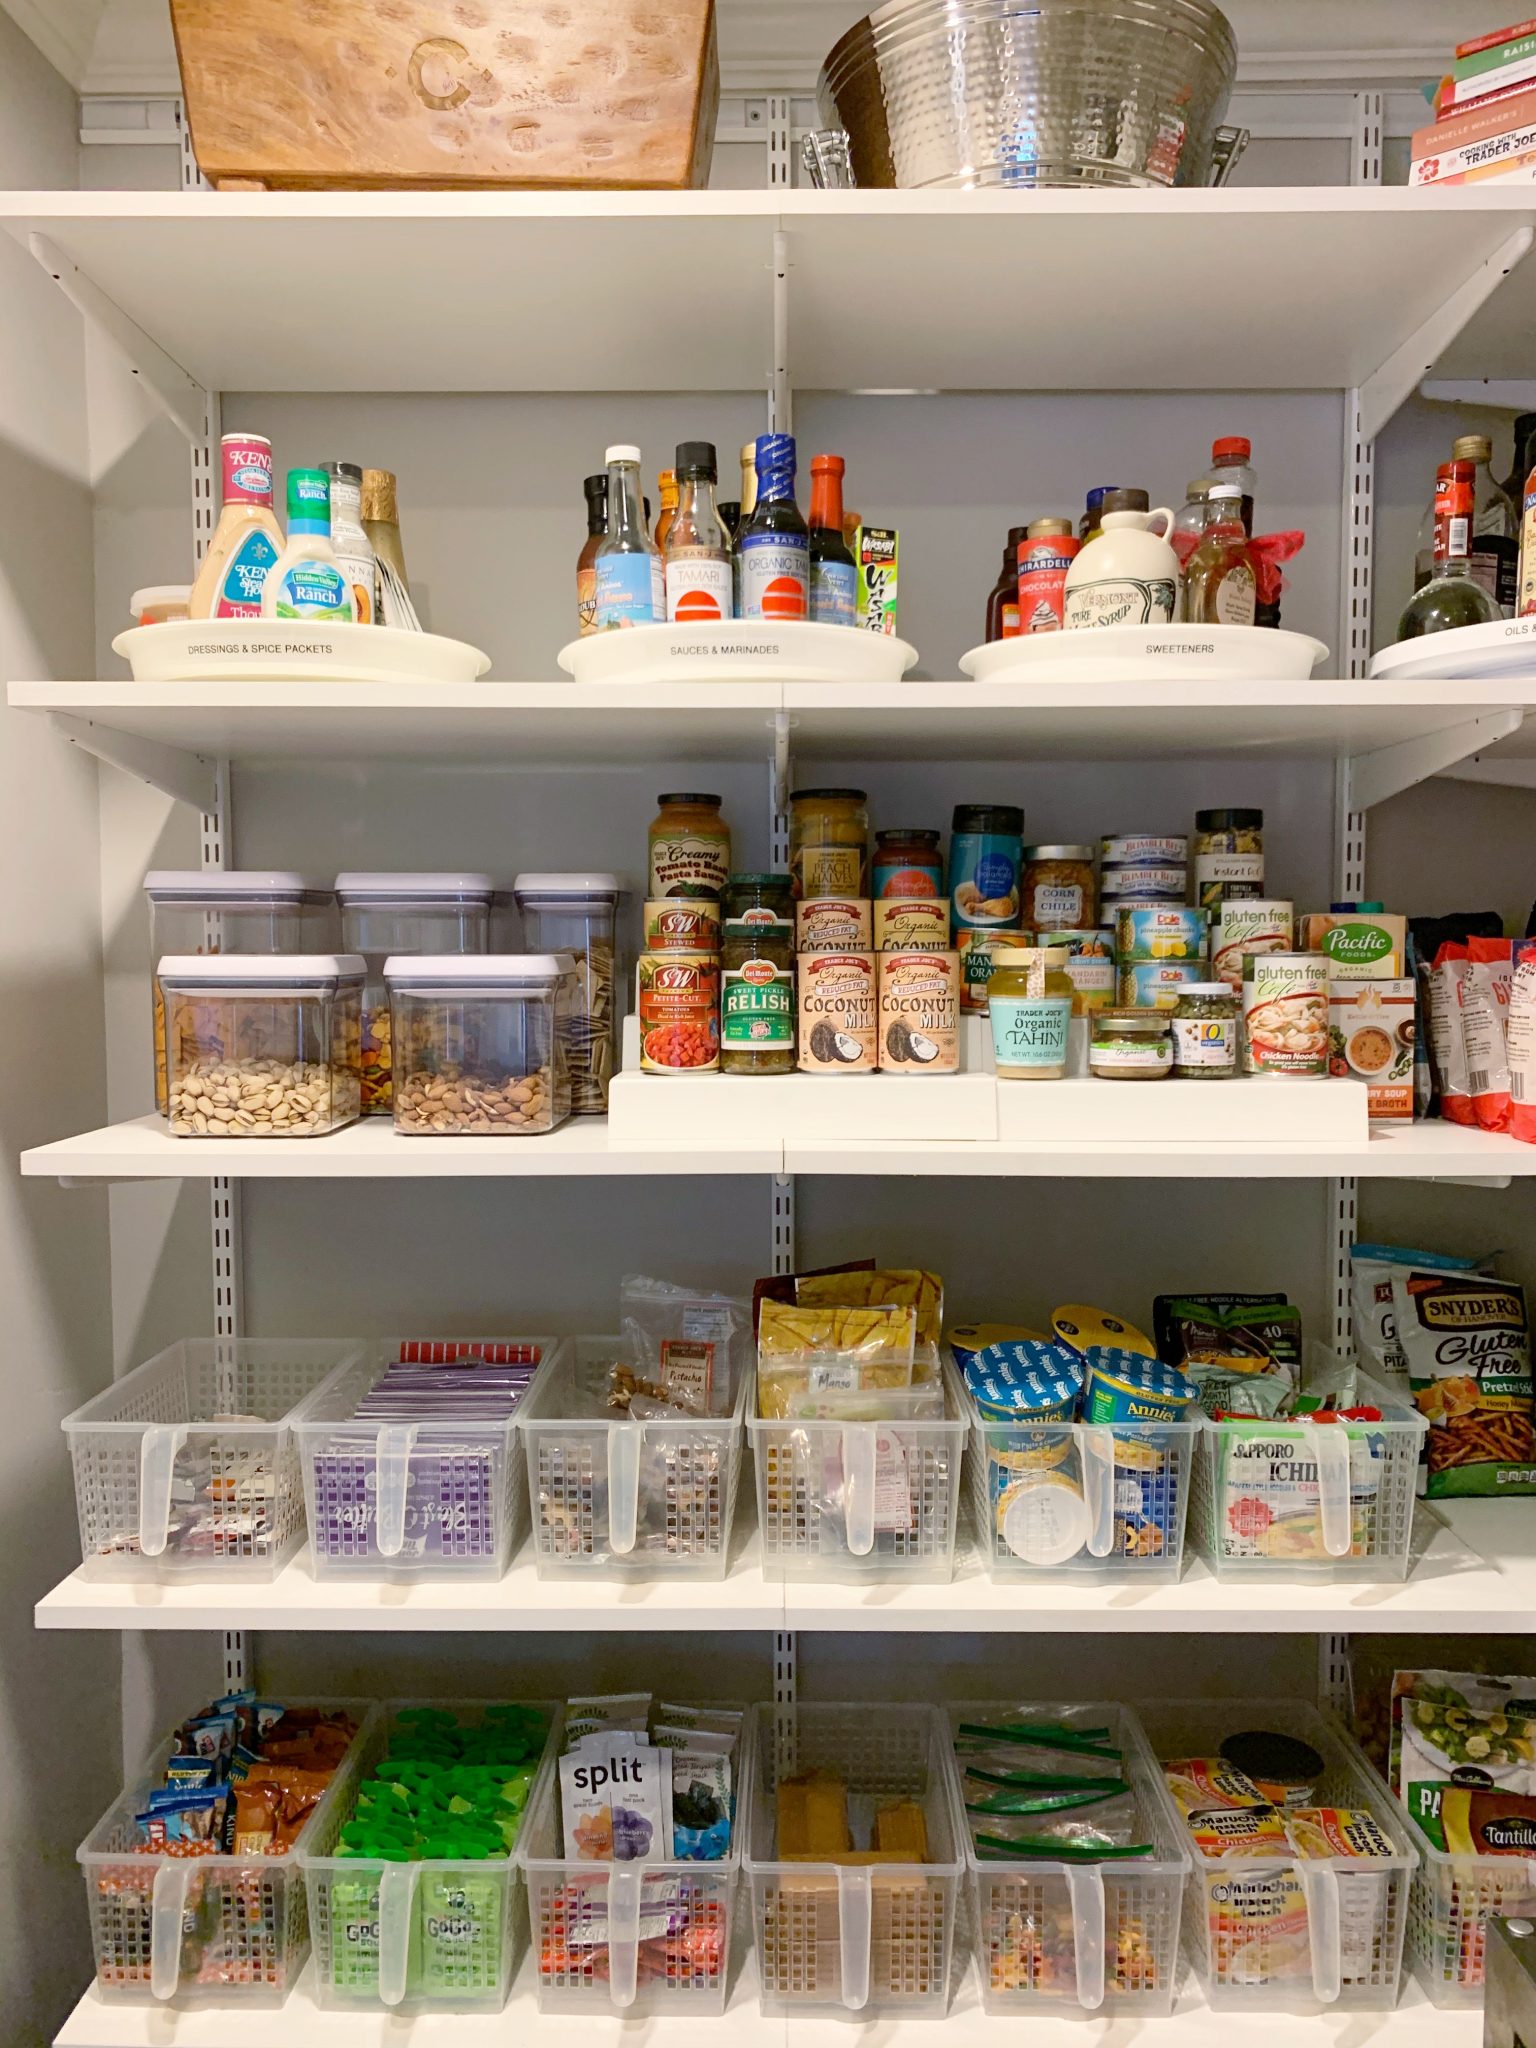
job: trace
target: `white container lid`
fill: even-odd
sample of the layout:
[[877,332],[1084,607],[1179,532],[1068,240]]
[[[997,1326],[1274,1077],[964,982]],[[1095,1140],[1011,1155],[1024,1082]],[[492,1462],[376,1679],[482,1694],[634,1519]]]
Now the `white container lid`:
[[1079,1554],[1087,1542],[1091,1531],[1091,1517],[1083,1495],[1076,1487],[1050,1472],[1025,1473],[1009,1498],[1001,1516],[1000,1532],[1010,1552],[1026,1562],[1040,1566],[1062,1564]]
[[334,889],[343,904],[352,901],[397,901],[411,899],[446,901],[465,899],[482,899],[489,902],[496,890],[491,875],[474,872],[375,872],[349,871],[336,875]]
[[288,871],[191,870],[159,870],[147,872],[142,885],[152,901],[187,898],[213,901],[231,898],[332,901],[334,892],[330,885],[319,878]]
[[384,963],[385,982],[407,986],[421,983],[454,984],[467,988],[490,988],[521,985],[532,981],[552,983],[575,971],[575,959],[570,953],[538,954],[389,956]]
[[210,955],[168,955],[161,958],[156,971],[161,981],[188,981],[259,986],[285,986],[297,982],[320,984],[363,980],[366,969],[362,956],[355,954],[291,954],[285,955],[227,953]]
[[631,444],[613,444],[605,450],[605,465],[611,465],[621,462],[639,464],[641,460],[641,451],[638,446]]
[[513,892],[518,903],[544,898],[563,900],[605,900],[615,903],[622,892],[618,877],[612,873],[591,871],[566,873],[520,873],[514,879]]
[[1182,997],[1214,996],[1223,996],[1237,1001],[1237,991],[1225,982],[1201,982],[1184,984],[1180,992]]

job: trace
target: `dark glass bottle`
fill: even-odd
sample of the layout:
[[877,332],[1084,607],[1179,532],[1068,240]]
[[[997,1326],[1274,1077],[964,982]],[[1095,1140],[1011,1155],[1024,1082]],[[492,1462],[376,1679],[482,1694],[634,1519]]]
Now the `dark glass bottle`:
[[734,543],[741,521],[741,506],[739,501],[717,501],[717,509],[721,521]]
[[822,453],[811,459],[812,488],[809,526],[810,616],[817,622],[854,626],[857,622],[857,570],[853,554],[844,537],[842,488],[845,465],[842,458]]
[[739,616],[782,621],[807,619],[809,608],[809,532],[795,497],[796,454],[794,437],[786,435],[763,435],[756,442],[757,497],[752,511],[742,527],[736,551],[740,567]]
[[1018,526],[1009,529],[1002,570],[987,600],[985,640],[989,642],[1017,636],[1020,630],[1020,618],[1018,597],[1018,548],[1028,535],[1028,527]]
[[1437,473],[1434,531],[1434,572],[1430,580],[1415,592],[1398,621],[1398,641],[1440,631],[1495,622],[1502,616],[1496,600],[1472,577],[1470,556],[1474,508],[1475,463],[1470,459],[1441,464]]
[[606,534],[607,518],[607,471],[584,478],[583,486],[587,513],[587,536],[577,562],[578,619],[580,635],[585,636],[596,630],[597,601],[596,596],[596,557],[598,546]]

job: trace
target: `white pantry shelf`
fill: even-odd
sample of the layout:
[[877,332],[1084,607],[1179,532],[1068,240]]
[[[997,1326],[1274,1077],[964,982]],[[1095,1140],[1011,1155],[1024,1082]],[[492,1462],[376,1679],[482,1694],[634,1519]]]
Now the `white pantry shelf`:
[[[798,389],[1344,389],[1364,385],[1385,417],[1442,356],[1442,374],[1502,378],[1527,374],[1534,276],[1503,277],[1528,248],[1536,207],[1528,190],[1416,192],[1400,187],[1098,192],[285,193],[281,194],[9,192],[0,202],[0,228],[36,252],[66,288],[145,332],[185,376],[210,389],[318,391],[656,390],[692,392],[761,389],[771,372],[774,233],[785,233],[790,313],[787,375]],[[1134,321],[1070,316],[1095,302],[1107,275]],[[411,278],[381,319],[375,286],[381,274]],[[1163,346],[1171,335],[1219,337],[1219,346]],[[1069,317],[1041,321],[1041,304],[1069,308]],[[298,247],[323,250],[323,261],[295,263]]]
[[321,2011],[314,2002],[310,1967],[280,2010],[210,2006],[184,2011],[108,2003],[88,1990],[56,2038],[57,2048],[274,2048],[407,2048],[502,2048],[514,2041],[526,2048],[616,2048],[642,2040],[648,2048],[706,2048],[728,2036],[733,2048],[844,2048],[866,2039],[884,2048],[946,2048],[959,2043],[1008,2048],[1024,2039],[1031,2048],[1088,2048],[1088,2044],[1135,2041],[1145,2048],[1316,2048],[1321,2037],[1332,2048],[1355,2048],[1376,2040],[1395,2048],[1475,2048],[1482,2035],[1481,2011],[1439,2012],[1409,1982],[1394,2013],[1342,2012],[1330,2020],[1263,2013],[1212,2012],[1193,1984],[1186,1984],[1173,2016],[1166,2020],[1072,2020],[1043,2015],[988,2017],[981,2012],[974,1965],[968,1964],[946,2020],[889,2018],[864,2024],[824,2017],[768,2018],[758,2009],[755,1967],[750,1959],[739,1967],[724,2019],[539,2014],[532,1982],[532,1959],[527,1957],[506,2009],[497,2014],[406,2016],[378,2013]]
[[1458,1634],[1525,1630],[1536,1616],[1536,1531],[1519,1501],[1446,1502],[1417,1518],[1413,1569],[1403,1582],[1323,1585],[1300,1578],[1220,1582],[1193,1556],[1178,1583],[1142,1587],[1062,1575],[1053,1580],[994,1583],[968,1550],[951,1584],[841,1584],[764,1578],[755,1531],[738,1532],[730,1573],[719,1582],[649,1580],[632,1584],[599,1576],[539,1580],[528,1546],[500,1582],[437,1581],[411,1586],[314,1580],[304,1551],[270,1585],[132,1585],[71,1574],[35,1605],[39,1628],[177,1631],[241,1628],[305,1632],[516,1633],[527,1632],[618,1633],[668,1629],[885,1633],[1358,1633],[1412,1631]]
[[[540,1138],[399,1137],[385,1119],[365,1119],[324,1137],[241,1141],[172,1137],[159,1117],[145,1116],[32,1148],[20,1155],[23,1176],[69,1180],[315,1179],[553,1177],[593,1175],[820,1173],[845,1175],[981,1177],[1283,1179],[1338,1176],[1473,1181],[1494,1184],[1536,1175],[1536,1145],[1438,1122],[1373,1127],[1364,1144],[1310,1144],[1272,1139],[1242,1143],[1161,1144],[1131,1140],[1031,1142],[1024,1140],[746,1141],[613,1147],[606,1118],[577,1119]],[[655,1085],[709,1087],[707,1076],[694,1081],[658,1081]]]
[[[760,682],[578,685],[570,682],[362,685],[310,682],[144,684],[125,681],[11,681],[9,704],[57,719],[64,734],[114,759],[115,736],[184,754],[186,770],[215,759],[419,759],[545,763],[762,759],[772,752],[775,714],[787,715],[790,751],[803,758],[970,760],[1183,758],[1264,751],[1279,757],[1327,759],[1463,733],[1468,747],[1485,745],[1475,723],[1536,708],[1536,668],[1528,676],[1489,683],[1422,681],[1395,684],[1320,679],[1249,687],[1158,676],[1143,683],[1003,684],[923,679],[879,685]],[[1490,760],[1524,759],[1536,753],[1536,718],[1488,745]]]

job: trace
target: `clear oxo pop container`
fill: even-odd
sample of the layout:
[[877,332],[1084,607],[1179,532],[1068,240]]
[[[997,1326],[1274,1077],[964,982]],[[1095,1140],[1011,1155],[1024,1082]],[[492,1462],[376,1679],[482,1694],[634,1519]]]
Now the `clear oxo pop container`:
[[394,1039],[393,1110],[396,1131],[404,1135],[517,1136],[548,1133],[570,1116],[569,1025],[577,997],[575,961],[563,954],[391,957],[385,964]]
[[525,943],[535,950],[570,954],[577,968],[577,997],[568,1026],[568,1054],[572,1092],[572,1115],[605,1115],[615,1056],[617,970],[615,948],[615,915],[620,892],[617,876],[604,872],[574,873],[522,873],[515,878],[514,895],[523,919]]
[[228,953],[215,957],[165,956],[157,974],[167,1005],[169,1128],[173,1136],[242,1139],[320,1136],[352,1121],[359,1115],[362,960],[354,955],[292,955],[279,957]]
[[490,875],[476,872],[346,872],[336,876],[335,893],[340,906],[343,946],[364,958],[366,969],[362,1008],[362,1114],[388,1114],[392,1105],[392,1054],[390,1002],[384,976],[385,961],[392,955],[482,955],[488,950],[494,886]]

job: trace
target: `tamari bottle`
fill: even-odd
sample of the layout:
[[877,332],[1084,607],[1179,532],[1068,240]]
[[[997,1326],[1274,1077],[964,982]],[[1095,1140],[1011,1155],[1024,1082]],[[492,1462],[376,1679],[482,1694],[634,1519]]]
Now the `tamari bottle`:
[[716,450],[709,442],[684,442],[676,450],[677,499],[675,513],[669,525],[664,552],[667,620],[682,623],[718,622],[732,618],[733,576],[730,543],[715,505]]
[[987,599],[985,639],[989,642],[1018,636],[1020,628],[1018,585],[1018,548],[1027,535],[1027,526],[1009,528],[1000,574]]
[[857,598],[857,571],[854,556],[843,535],[842,485],[845,467],[842,457],[823,453],[811,459],[812,482],[809,520],[810,616],[814,621],[851,627],[856,624]]
[[188,599],[188,619],[260,617],[266,576],[284,549],[284,537],[273,510],[271,441],[258,435],[228,434],[221,439],[222,511]]
[[796,441],[789,435],[763,435],[756,441],[757,499],[750,516],[745,517],[738,545],[741,567],[740,616],[781,622],[807,618],[809,590],[809,533],[795,497]]
[[662,559],[648,533],[642,511],[638,447],[619,443],[606,450],[608,506],[605,534],[598,547],[596,558],[597,630],[627,629],[665,619],[665,595]]
[[1242,518],[1243,494],[1238,482],[1215,482],[1207,496],[1208,514],[1203,536],[1185,568],[1183,617],[1192,624],[1251,626],[1255,623],[1257,604],[1257,571],[1250,540]]
[[1414,593],[1401,615],[1396,638],[1401,641],[1431,633],[1496,622],[1502,615],[1495,600],[1471,575],[1470,562],[1474,464],[1469,460],[1441,464],[1437,473],[1434,543],[1434,575]]
[[585,477],[583,484],[587,516],[587,535],[577,562],[577,589],[579,634],[583,637],[597,631],[596,555],[599,545],[606,532],[608,479],[604,472]]

